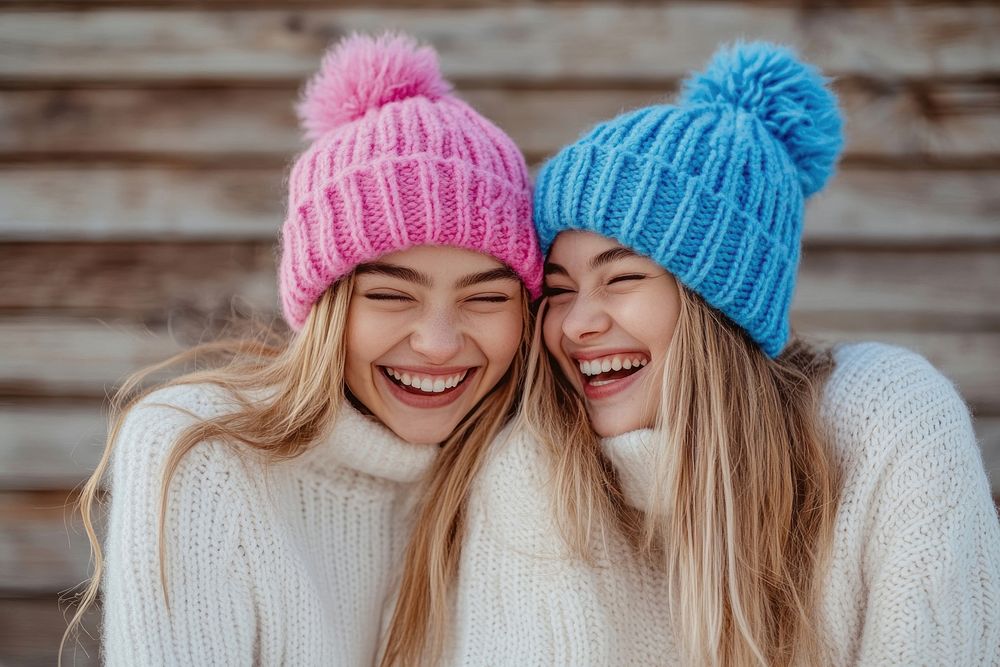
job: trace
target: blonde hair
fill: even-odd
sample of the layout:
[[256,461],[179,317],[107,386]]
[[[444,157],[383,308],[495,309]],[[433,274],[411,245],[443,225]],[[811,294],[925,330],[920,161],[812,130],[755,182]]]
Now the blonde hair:
[[656,429],[661,439],[651,462],[654,482],[639,518],[623,508],[622,494],[590,426],[582,400],[554,368],[536,335],[525,381],[524,419],[550,452],[554,468],[557,510],[568,542],[580,556],[589,559],[595,530],[611,525],[637,547],[637,556],[652,562],[664,573],[671,594],[673,631],[689,663],[715,665],[806,665],[823,663],[822,648],[815,627],[819,584],[829,552],[840,481],[818,419],[820,395],[833,363],[830,355],[794,340],[777,359],[769,359],[743,331],[682,286],[680,313],[665,362]]
[[[298,457],[336,422],[337,412],[345,397],[344,372],[347,316],[354,287],[353,274],[332,285],[314,305],[300,333],[293,336],[268,334],[226,339],[200,345],[132,375],[120,387],[111,402],[111,426],[101,460],[81,491],[77,504],[90,545],[94,570],[60,644],[60,663],[65,644],[97,597],[105,560],[94,525],[94,513],[116,441],[129,411],[155,388],[140,389],[149,376],[168,368],[195,362],[209,366],[163,383],[158,387],[207,383],[223,388],[240,404],[236,411],[206,419],[200,419],[178,435],[164,467],[159,512],[159,561],[161,585],[168,609],[164,534],[169,484],[184,456],[201,442],[217,438],[243,451],[258,453],[267,463]],[[439,603],[449,582],[419,550],[438,556],[457,552],[462,511],[468,487],[488,443],[513,412],[527,349],[527,332],[531,325],[527,294],[522,290],[522,338],[513,364],[494,389],[467,415],[448,439],[431,475],[429,500],[421,507],[399,599],[410,601],[414,598],[408,587],[428,592],[434,614],[416,617],[411,612],[392,624],[391,635],[407,637],[406,647],[431,630],[439,633],[443,618]],[[413,622],[420,630],[401,626]]]

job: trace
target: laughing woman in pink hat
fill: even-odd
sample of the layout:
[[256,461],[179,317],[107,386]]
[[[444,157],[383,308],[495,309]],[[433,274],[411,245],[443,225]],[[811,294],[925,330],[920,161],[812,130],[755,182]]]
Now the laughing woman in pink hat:
[[[85,487],[81,503],[97,567],[73,626],[101,590],[105,660],[108,665],[371,664],[376,658],[385,606],[393,596],[395,565],[406,560],[408,575],[400,593],[417,613],[443,594],[438,563],[453,563],[460,516],[468,488],[490,442],[512,414],[529,335],[529,301],[540,291],[541,258],[531,219],[530,189],[524,159],[509,137],[453,95],[439,72],[434,52],[404,37],[390,36],[348,38],[331,50],[304,95],[298,111],[311,146],[296,160],[289,177],[288,210],[281,237],[280,290],[283,313],[293,333],[277,343],[244,340],[203,345],[172,361],[216,359],[210,367],[177,378],[152,391],[132,392],[153,368],[141,372],[121,389],[103,460]],[[92,528],[91,513],[106,475],[111,499],[103,549]]]

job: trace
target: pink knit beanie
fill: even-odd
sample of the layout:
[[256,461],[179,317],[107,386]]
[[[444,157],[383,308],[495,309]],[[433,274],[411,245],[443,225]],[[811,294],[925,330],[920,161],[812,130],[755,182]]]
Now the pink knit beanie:
[[307,86],[297,110],[307,138],[313,142],[297,159],[290,173],[287,215],[281,235],[280,290],[284,317],[295,331],[301,329],[311,308],[326,289],[357,266],[391,252],[425,244],[454,246],[488,254],[514,269],[534,299],[540,292],[542,259],[532,223],[531,190],[523,155],[507,135],[452,94],[440,72],[435,51],[401,35],[387,34],[377,38],[353,34],[328,50],[320,69]]

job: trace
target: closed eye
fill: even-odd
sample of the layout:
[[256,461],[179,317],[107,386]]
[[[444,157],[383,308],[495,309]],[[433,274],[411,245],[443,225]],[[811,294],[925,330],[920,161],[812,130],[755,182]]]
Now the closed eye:
[[470,302],[487,303],[505,303],[511,300],[510,296],[503,295],[485,295],[483,296],[472,297],[466,300]]
[[565,288],[558,287],[546,285],[543,285],[543,297],[551,297],[569,293],[573,290]]
[[393,293],[369,293],[364,295],[367,299],[375,301],[398,301],[403,302],[412,300],[412,298],[403,294]]
[[613,284],[621,282],[641,280],[647,277],[646,275],[642,274],[627,274],[625,275],[617,276],[609,280],[607,284]]

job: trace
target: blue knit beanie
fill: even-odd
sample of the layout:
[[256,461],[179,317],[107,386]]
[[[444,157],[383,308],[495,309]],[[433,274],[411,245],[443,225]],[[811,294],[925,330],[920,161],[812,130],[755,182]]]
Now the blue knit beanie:
[[767,43],[739,43],[718,50],[705,71],[686,79],[678,104],[643,107],[600,124],[547,162],[538,175],[535,197],[535,222],[546,255],[559,231],[575,229],[597,232],[651,258],[750,334],[768,356],[776,357],[789,338],[789,313],[799,260],[804,201],[828,182],[843,145],[842,120],[835,97],[816,68],[799,61],[790,49]]

